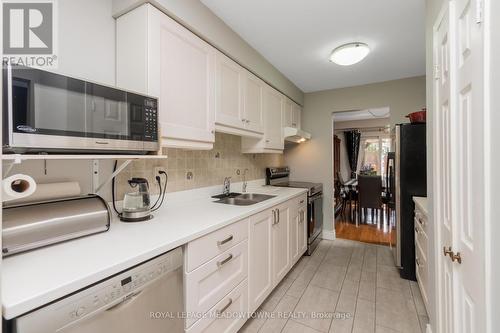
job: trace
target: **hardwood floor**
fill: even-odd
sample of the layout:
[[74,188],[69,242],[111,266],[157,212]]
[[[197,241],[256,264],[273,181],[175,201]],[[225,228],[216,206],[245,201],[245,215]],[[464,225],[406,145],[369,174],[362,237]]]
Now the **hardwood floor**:
[[360,223],[357,228],[355,222],[357,217],[355,213],[353,221],[349,217],[348,207],[346,209],[345,216],[339,215],[336,219],[335,223],[336,237],[338,238],[358,241],[366,243],[385,245],[390,245],[394,233],[391,234],[391,229],[394,222],[394,213],[388,221],[387,219],[387,215],[384,208],[384,213],[380,219],[380,214],[374,214],[373,219],[370,209],[368,209],[368,213],[366,217],[366,223]]

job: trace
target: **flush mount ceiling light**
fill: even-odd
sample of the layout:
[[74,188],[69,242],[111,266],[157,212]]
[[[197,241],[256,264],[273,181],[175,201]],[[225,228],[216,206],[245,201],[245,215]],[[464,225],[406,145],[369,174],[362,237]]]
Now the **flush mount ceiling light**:
[[330,61],[343,66],[347,66],[355,64],[361,61],[369,54],[370,50],[367,44],[362,43],[358,42],[351,43],[345,44],[334,49],[330,57]]

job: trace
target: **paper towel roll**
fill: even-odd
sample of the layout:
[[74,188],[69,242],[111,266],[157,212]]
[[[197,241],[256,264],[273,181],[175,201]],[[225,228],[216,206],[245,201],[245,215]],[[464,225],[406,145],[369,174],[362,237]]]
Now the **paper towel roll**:
[[81,195],[81,189],[78,182],[59,182],[55,183],[37,184],[36,189],[29,197],[26,197],[15,200],[9,202],[9,205],[14,204],[18,204],[22,203],[43,201],[73,197]]
[[33,178],[27,175],[23,174],[16,174],[2,180],[2,201],[10,201],[23,198],[30,196],[36,191],[37,185]]

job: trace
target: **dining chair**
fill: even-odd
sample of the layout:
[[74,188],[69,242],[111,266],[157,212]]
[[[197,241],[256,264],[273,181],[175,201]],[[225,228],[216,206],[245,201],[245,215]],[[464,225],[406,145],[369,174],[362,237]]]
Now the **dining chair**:
[[[367,208],[372,208],[372,217],[373,215],[373,209],[377,209],[377,214],[380,214],[380,218],[382,219],[382,199],[381,195],[382,189],[382,183],[381,176],[374,176],[358,175],[358,216],[356,220],[357,227],[361,221],[362,215],[362,211]],[[364,220],[366,223],[366,214],[364,214]]]

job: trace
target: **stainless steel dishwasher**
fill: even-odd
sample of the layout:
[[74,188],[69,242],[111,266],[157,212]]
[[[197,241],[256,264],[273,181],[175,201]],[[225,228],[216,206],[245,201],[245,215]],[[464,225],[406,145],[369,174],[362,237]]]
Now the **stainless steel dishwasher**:
[[17,333],[116,333],[135,333],[139,332],[156,333],[167,333],[183,332],[184,322],[181,315],[183,310],[183,263],[182,248],[178,248],[75,293],[67,297],[13,320],[13,331]]

